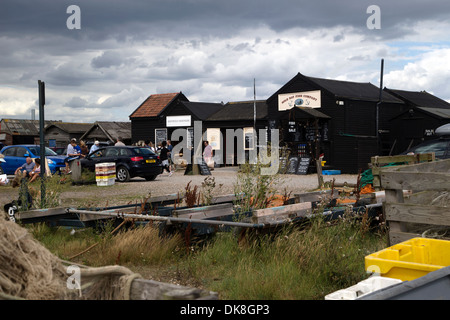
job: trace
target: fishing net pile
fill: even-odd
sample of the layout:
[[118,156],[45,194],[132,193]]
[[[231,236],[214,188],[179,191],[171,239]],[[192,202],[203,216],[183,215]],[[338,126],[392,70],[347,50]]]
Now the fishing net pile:
[[73,274],[67,273],[68,268],[62,261],[32,237],[26,229],[15,223],[0,217],[0,299],[54,300],[80,299],[87,300],[112,300],[129,299],[131,281],[140,276],[121,266],[113,266],[97,268],[80,267],[80,285],[75,290],[68,285],[68,278]]

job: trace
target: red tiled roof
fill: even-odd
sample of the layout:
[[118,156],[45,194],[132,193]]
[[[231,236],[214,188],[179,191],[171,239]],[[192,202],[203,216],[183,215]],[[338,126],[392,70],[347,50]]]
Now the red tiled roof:
[[167,93],[165,94],[155,94],[148,97],[130,116],[130,118],[143,117],[150,117],[157,116],[167,105],[177,97],[181,93]]

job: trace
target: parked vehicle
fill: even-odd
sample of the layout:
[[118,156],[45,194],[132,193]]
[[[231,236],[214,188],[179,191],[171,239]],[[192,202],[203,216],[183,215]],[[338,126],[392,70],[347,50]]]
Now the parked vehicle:
[[67,147],[51,147],[50,149],[54,151],[56,154],[60,155],[65,156],[67,152]]
[[[0,153],[4,155],[4,160],[7,162],[0,162],[1,169],[1,173],[13,175],[18,167],[22,166],[25,162],[27,157],[36,158],[40,158],[40,145],[10,145],[12,146],[7,146],[1,149]],[[51,148],[45,147],[45,153],[46,159],[50,170],[52,174],[56,173],[65,168],[64,162],[65,156],[60,156],[50,149]]]
[[115,163],[116,167],[116,177],[119,182],[126,182],[135,177],[142,177],[149,181],[154,180],[158,175],[162,173],[162,167],[160,159],[153,151],[148,148],[132,146],[110,146],[108,147],[101,148],[87,157],[80,160],[81,166],[91,171],[95,172],[95,165],[99,163]]
[[402,154],[414,154],[435,152],[435,158],[440,159],[450,159],[450,124],[446,124],[436,129],[435,133],[439,138],[432,140],[426,141],[416,146],[411,148]]

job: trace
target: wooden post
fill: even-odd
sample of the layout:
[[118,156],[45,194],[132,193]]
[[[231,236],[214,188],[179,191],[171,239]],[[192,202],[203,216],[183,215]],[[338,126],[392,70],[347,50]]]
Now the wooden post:
[[316,164],[318,179],[319,189],[321,189],[324,183],[323,179],[321,159],[320,157],[317,161],[316,159]]
[[72,179],[74,182],[78,182],[81,181],[81,164],[79,159],[77,159],[70,162],[70,170],[72,171],[71,175]]

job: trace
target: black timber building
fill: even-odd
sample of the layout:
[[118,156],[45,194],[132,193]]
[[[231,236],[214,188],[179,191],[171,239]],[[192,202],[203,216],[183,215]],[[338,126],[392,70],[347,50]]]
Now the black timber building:
[[[393,140],[390,135],[391,129],[390,119],[405,110],[405,105],[403,101],[386,92],[382,93],[380,103],[380,89],[373,84],[308,77],[299,73],[267,99],[268,115],[272,122],[271,127],[277,127],[282,131],[286,131],[286,112],[289,112],[289,121],[294,121],[301,130],[313,131],[311,121],[318,124],[319,133],[315,138],[320,139],[320,143],[311,143],[314,138],[313,134],[306,137],[307,147],[306,151],[313,159],[317,159],[317,155],[324,154],[324,159],[329,168],[341,170],[342,173],[356,173],[360,170],[366,170],[371,156],[388,154],[393,144]],[[305,124],[305,120],[297,121],[299,110],[306,112],[314,112],[315,117]],[[290,144],[293,154],[297,146],[304,145],[304,141],[296,141],[291,139]]]
[[136,143],[140,140],[150,140],[156,146],[163,141],[171,140],[172,133],[177,129],[181,128],[185,128],[187,132],[188,146],[192,147],[192,143],[194,126],[195,121],[205,121],[209,116],[223,107],[223,103],[190,102],[182,92],[177,93],[155,94],[150,96],[130,115],[131,125],[132,143]]
[[390,120],[392,129],[391,132],[392,139],[394,139],[394,154],[399,154],[420,143],[427,140],[436,138],[435,133],[435,129],[445,124],[450,123],[450,103],[443,100],[425,91],[409,91],[384,88],[384,91],[404,101],[406,108],[404,111]]

